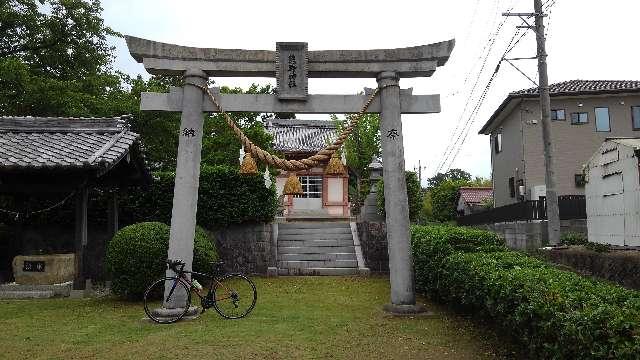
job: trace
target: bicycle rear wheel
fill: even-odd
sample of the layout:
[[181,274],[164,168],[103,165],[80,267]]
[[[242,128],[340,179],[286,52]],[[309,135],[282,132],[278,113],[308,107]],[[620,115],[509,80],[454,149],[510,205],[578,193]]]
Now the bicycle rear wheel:
[[[144,294],[144,310],[148,317],[155,322],[164,324],[173,323],[181,319],[186,314],[190,307],[191,301],[191,294],[186,284],[175,277],[165,277],[156,281],[148,287]],[[181,303],[178,307],[172,308],[166,308],[164,304],[174,302],[178,298]],[[165,283],[169,283],[171,287],[169,293],[165,299]]]
[[214,281],[215,286],[213,290],[214,300],[213,305],[216,311],[223,317],[229,319],[238,319],[244,317],[253,310],[257,300],[257,293],[255,285],[249,278],[241,274],[230,274]]

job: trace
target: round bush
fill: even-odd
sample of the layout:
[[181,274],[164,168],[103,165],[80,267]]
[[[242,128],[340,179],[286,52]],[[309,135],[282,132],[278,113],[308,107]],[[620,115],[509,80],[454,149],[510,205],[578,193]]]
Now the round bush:
[[[111,289],[115,294],[132,300],[141,299],[146,287],[154,280],[164,275],[166,268],[166,262],[169,240],[170,227],[164,223],[154,222],[145,222],[131,225],[121,229],[108,244],[106,256],[106,263],[107,271],[112,275],[112,285]],[[202,228],[197,227],[194,242],[194,248],[193,271],[210,272],[210,263],[216,260],[217,256],[213,242]]]

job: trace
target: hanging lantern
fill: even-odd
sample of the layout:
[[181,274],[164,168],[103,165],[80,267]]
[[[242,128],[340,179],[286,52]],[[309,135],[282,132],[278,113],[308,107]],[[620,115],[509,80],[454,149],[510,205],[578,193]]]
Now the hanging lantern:
[[346,170],[341,160],[338,156],[337,153],[334,153],[329,161],[329,162],[325,169],[325,174],[328,175],[344,175],[346,174]]
[[240,167],[240,173],[243,174],[253,175],[258,174],[258,171],[256,163],[250,153],[246,153],[243,158],[242,163]]
[[291,172],[284,186],[283,193],[285,195],[302,195],[303,193],[302,186],[297,176],[296,176],[295,172]]

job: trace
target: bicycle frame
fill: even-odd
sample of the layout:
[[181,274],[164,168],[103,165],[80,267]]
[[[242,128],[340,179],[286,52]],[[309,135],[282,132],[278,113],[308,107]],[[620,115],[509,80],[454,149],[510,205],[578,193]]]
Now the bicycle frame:
[[[229,289],[222,283],[217,279],[221,278],[217,276],[199,272],[183,270],[181,269],[178,271],[171,269],[177,274],[176,279],[173,284],[171,289],[165,300],[167,303],[177,285],[177,282],[180,281],[184,283],[190,289],[197,289],[193,283],[193,274],[194,275],[201,276],[210,279],[209,286],[207,294],[203,296],[197,291],[193,292],[200,298],[201,302],[205,297],[211,297],[213,294],[214,284],[217,284],[226,290],[230,293]],[[215,301],[225,300],[231,297],[229,294],[227,297],[220,298],[216,298]],[[192,275],[191,277],[186,277],[187,273],[188,274]]]

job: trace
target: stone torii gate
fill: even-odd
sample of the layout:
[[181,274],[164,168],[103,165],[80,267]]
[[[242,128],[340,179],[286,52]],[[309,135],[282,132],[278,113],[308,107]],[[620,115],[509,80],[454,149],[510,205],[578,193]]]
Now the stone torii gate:
[[365,88],[365,95],[308,95],[308,78],[376,78],[380,91],[365,112],[381,114],[381,130],[387,237],[390,269],[391,303],[384,308],[393,312],[417,312],[414,284],[413,264],[410,246],[409,215],[406,184],[401,114],[440,113],[440,95],[412,95],[412,89],[399,89],[399,78],[428,77],[447,62],[455,44],[454,40],[427,45],[397,49],[308,51],[306,43],[276,43],[276,51],[199,48],[180,46],[125,36],[130,53],[151,74],[182,75],[186,85],[182,88],[171,88],[169,94],[153,93],[142,93],[141,110],[171,111],[182,112],[172,214],[168,257],[182,259],[191,269],[193,254],[193,240],[195,231],[204,113],[221,111],[202,90],[209,77],[277,77],[277,94],[220,94],[217,88],[210,89],[221,108],[228,112],[357,113],[362,109],[372,91]]

